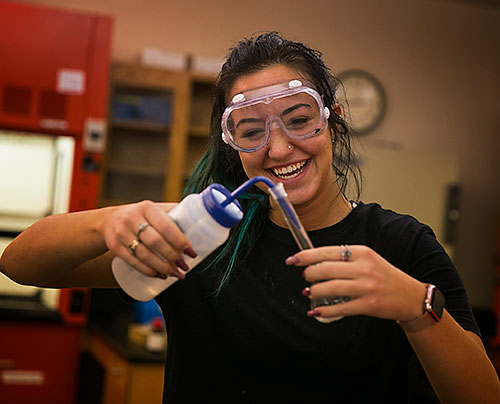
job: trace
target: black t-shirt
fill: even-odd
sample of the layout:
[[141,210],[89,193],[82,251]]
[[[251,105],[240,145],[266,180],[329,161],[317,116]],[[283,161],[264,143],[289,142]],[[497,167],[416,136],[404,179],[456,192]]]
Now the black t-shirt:
[[[235,267],[227,285],[216,296],[215,291],[226,265],[222,264],[202,270],[203,265],[194,268],[184,281],[176,283],[156,298],[165,316],[168,338],[168,349],[166,362],[164,403],[181,403],[312,402],[318,403],[329,402],[349,403],[366,402],[407,402],[409,393],[409,363],[414,356],[405,334],[394,321],[364,316],[347,317],[327,325],[307,316],[310,301],[300,293],[308,284],[301,276],[302,268],[285,266],[285,259],[298,251],[290,232],[269,221],[245,264]],[[345,219],[333,226],[308,233],[314,246],[357,244],[369,246],[395,266],[421,281],[437,285],[446,298],[446,308],[462,327],[479,334],[459,275],[430,228],[411,217],[384,210],[379,205],[360,203]]]

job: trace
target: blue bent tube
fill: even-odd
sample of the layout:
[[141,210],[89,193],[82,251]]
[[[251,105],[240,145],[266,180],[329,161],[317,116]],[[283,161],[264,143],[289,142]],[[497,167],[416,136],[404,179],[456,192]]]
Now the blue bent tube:
[[314,248],[293,207],[287,198],[287,194],[282,183],[275,184],[268,178],[262,176],[258,176],[250,179],[245,182],[235,190],[231,194],[222,204],[222,208],[229,204],[240,195],[256,183],[259,182],[263,182],[270,187],[268,189],[273,198],[277,203],[280,210],[296,242],[301,250],[305,249]]

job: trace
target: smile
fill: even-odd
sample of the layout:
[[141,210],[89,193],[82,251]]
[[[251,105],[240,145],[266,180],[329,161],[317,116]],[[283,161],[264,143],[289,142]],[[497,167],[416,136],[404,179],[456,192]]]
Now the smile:
[[287,167],[274,168],[271,170],[275,176],[281,179],[286,180],[294,178],[298,176],[304,169],[306,165],[309,160],[304,160],[304,161],[286,166]]

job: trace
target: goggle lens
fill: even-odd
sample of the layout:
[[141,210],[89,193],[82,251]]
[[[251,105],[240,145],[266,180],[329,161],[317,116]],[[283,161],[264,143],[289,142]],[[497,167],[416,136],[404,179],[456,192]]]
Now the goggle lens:
[[257,150],[265,145],[268,141],[272,128],[278,126],[287,135],[293,138],[300,139],[312,136],[318,132],[324,125],[324,115],[315,97],[306,92],[301,92],[281,97],[277,97],[270,100],[261,100],[257,103],[240,107],[233,109],[227,118],[227,129],[232,141],[236,147],[245,150]]

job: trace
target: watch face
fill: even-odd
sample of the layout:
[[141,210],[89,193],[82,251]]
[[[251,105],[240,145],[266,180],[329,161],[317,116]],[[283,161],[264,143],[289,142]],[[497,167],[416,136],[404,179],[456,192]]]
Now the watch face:
[[340,85],[336,94],[337,99],[343,108],[349,122],[356,133],[360,135],[368,133],[376,128],[380,123],[384,116],[386,107],[386,98],[384,90],[381,84],[374,76],[367,72],[362,70],[348,70],[337,75],[344,86]]

